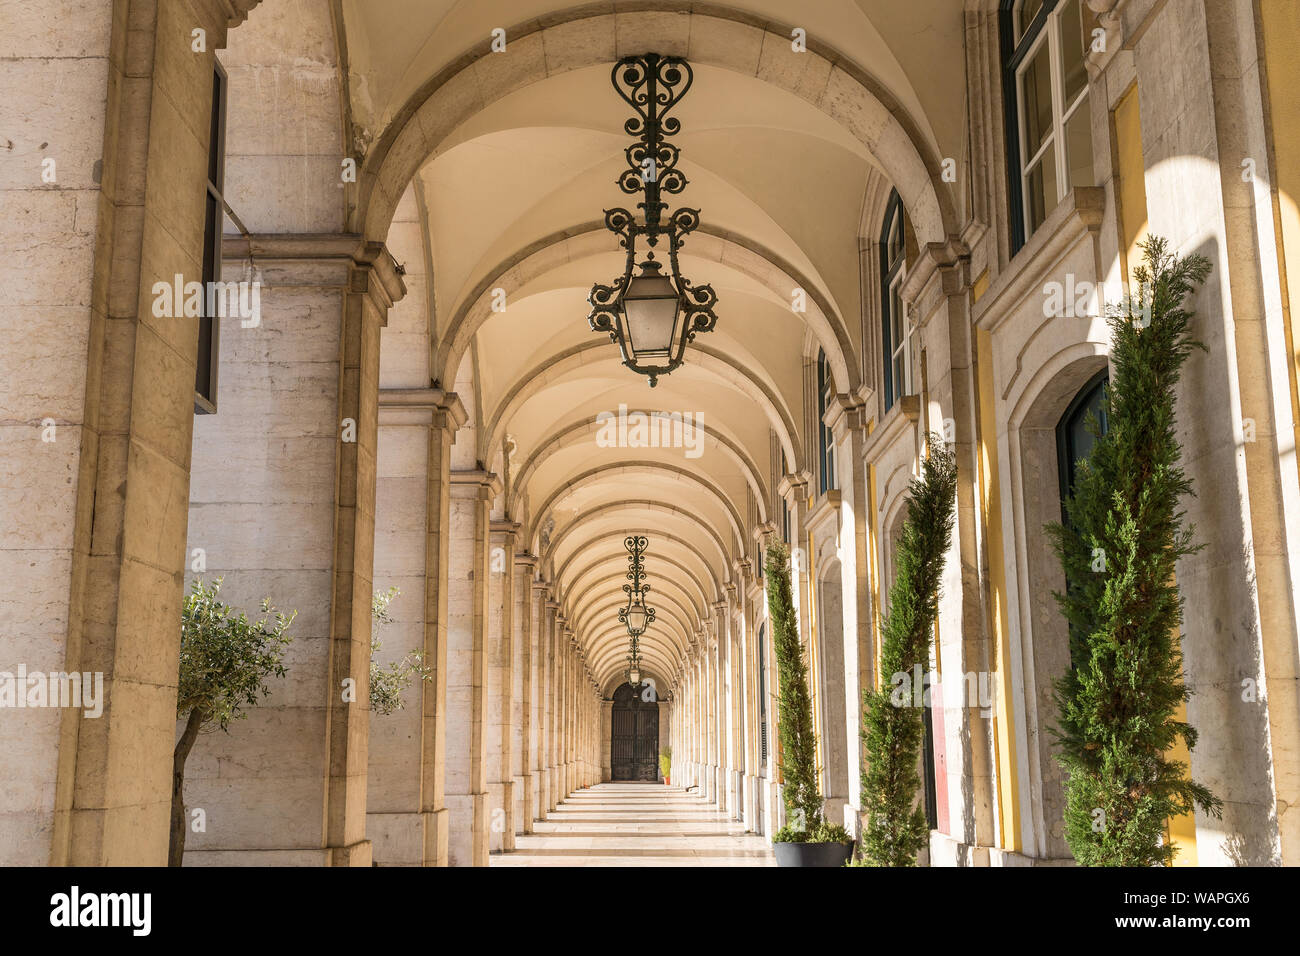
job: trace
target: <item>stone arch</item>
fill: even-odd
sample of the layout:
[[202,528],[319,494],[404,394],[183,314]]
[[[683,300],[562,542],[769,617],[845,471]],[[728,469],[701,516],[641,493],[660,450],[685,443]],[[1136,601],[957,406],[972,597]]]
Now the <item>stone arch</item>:
[[[610,464],[584,472],[571,478],[552,492],[537,511],[539,515],[547,514],[557,502],[578,489],[581,484],[589,480],[593,482],[630,472],[662,472],[693,483],[701,487],[721,504],[729,519],[738,551],[743,552],[745,536],[743,519],[734,502],[711,480],[690,470],[663,462],[640,460],[628,460]],[[530,527],[528,536],[535,530]]]
[[[803,448],[794,419],[776,391],[763,379],[728,356],[696,343],[692,348],[692,367],[709,373],[741,391],[763,409],[787,456],[787,461],[793,463],[792,470],[797,472],[803,469]],[[514,410],[552,381],[573,370],[587,365],[595,350],[609,350],[609,341],[596,341],[569,348],[534,367],[521,376],[489,419],[486,447],[492,447],[500,436],[503,423],[510,418]]]
[[[573,613],[573,623],[576,631],[586,633],[608,624],[608,620],[602,622],[595,617],[603,611],[612,616],[618,608],[626,603],[626,596],[607,587],[599,592],[593,591],[586,593],[576,601]],[[661,616],[669,610],[680,635],[684,636],[694,632],[699,623],[689,602],[689,596],[683,596],[681,587],[660,582],[659,586],[652,590],[650,602]],[[621,576],[612,576],[595,583],[607,586],[621,578]]]
[[[810,277],[776,253],[751,239],[705,222],[691,236],[689,254],[694,257],[716,260],[742,272],[784,300],[795,286],[807,291],[809,307],[802,321],[828,355],[839,391],[855,390],[861,383],[855,348],[843,318],[826,295]],[[592,221],[555,232],[523,248],[496,266],[457,307],[436,347],[433,364],[435,379],[448,380],[478,329],[493,315],[494,289],[505,288],[506,296],[554,267],[586,257],[607,254],[613,249],[612,238],[602,221]]]
[[[654,533],[658,539],[666,541],[694,556],[709,574],[708,583],[714,587],[711,595],[694,571],[674,559],[673,563],[686,572],[699,591],[701,598],[701,606],[699,616],[701,620],[706,616],[704,608],[715,601],[722,592],[721,582],[717,579],[705,556],[689,541],[658,529],[633,528],[605,533],[591,539],[586,543],[590,549],[600,542],[620,540],[627,534],[645,534]],[[566,573],[569,567],[578,556],[576,551],[556,570],[555,579],[557,586],[563,587]],[[585,568],[580,572],[575,572],[574,577],[569,580],[571,584],[579,580],[590,568]]]
[[590,520],[609,511],[625,508],[642,508],[686,521],[694,527],[701,529],[717,550],[721,568],[725,571],[730,565],[730,559],[724,541],[711,526],[696,521],[693,515],[677,506],[650,499],[628,499],[609,503],[592,508],[574,517],[572,521],[562,529],[557,531],[551,541],[549,551],[553,555],[563,541]]
[[612,64],[624,51],[628,34],[644,39],[635,46],[688,57],[692,62],[755,76],[806,101],[840,123],[875,157],[897,187],[922,242],[941,242],[957,231],[957,215],[949,192],[941,186],[941,160],[927,144],[915,121],[877,78],[821,41],[809,40],[806,53],[792,52],[788,29],[715,4],[692,4],[683,15],[666,19],[661,12],[682,12],[681,6],[668,0],[649,0],[632,9],[589,6],[514,25],[506,30],[514,55],[507,69],[493,59],[488,37],[430,79],[400,108],[369,154],[360,176],[360,201],[350,221],[365,236],[382,240],[400,195],[420,165],[440,151],[453,130],[482,107],[519,88],[552,75],[591,66]]
[[1028,753],[1030,823],[1038,855],[1059,859],[1071,856],[1062,831],[1064,800],[1061,772],[1053,756],[1048,728],[1055,712],[1051,682],[1068,667],[1068,630],[1051,594],[1064,589],[1065,581],[1058,561],[1042,528],[1047,522],[1060,520],[1056,426],[1065,410],[1082,387],[1107,364],[1105,345],[1082,341],[1059,351],[1030,379],[1011,413],[1008,431],[1010,490],[1013,507],[1014,559],[1018,567],[1008,569],[1009,605],[1015,611],[1008,616],[1013,642],[1018,643],[1024,701],[1018,710],[1024,715]]
[[[529,478],[551,455],[591,438],[602,427],[595,416],[588,416],[554,431],[538,444],[519,470],[515,479],[512,507],[512,513],[522,513],[519,509]],[[766,522],[768,495],[764,478],[745,449],[729,437],[712,426],[697,423],[697,427],[713,447],[722,451],[735,463],[753,492],[759,511],[759,523]],[[653,415],[659,409],[639,409]]]

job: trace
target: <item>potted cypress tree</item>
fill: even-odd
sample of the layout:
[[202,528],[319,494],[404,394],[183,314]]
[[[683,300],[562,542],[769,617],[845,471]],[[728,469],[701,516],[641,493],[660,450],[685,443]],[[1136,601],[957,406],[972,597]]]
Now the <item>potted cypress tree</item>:
[[1183,303],[1207,278],[1211,264],[1201,255],[1179,257],[1167,251],[1167,240],[1152,236],[1143,246],[1145,265],[1134,272],[1139,297],[1110,312],[1112,379],[1105,398],[1107,432],[1103,435],[1092,421],[1096,443],[1079,470],[1065,506],[1066,522],[1049,526],[1068,583],[1064,594],[1055,595],[1070,626],[1070,670],[1056,681],[1058,760],[1066,774],[1065,837],[1078,863],[1090,866],[1168,866],[1177,850],[1164,836],[1167,819],[1196,809],[1220,817],[1222,803],[1208,788],[1189,779],[1187,764],[1169,757],[1179,737],[1193,750],[1197,731],[1177,714],[1188,697],[1176,633],[1184,611],[1175,578],[1175,561],[1198,550],[1178,500],[1193,489],[1180,465],[1181,451],[1176,432],[1174,391],[1184,362],[1199,344],[1190,338],[1192,313]]
[[939,584],[954,521],[957,472],[955,454],[943,445],[941,436],[931,434],[921,476],[911,482],[905,520],[897,551],[895,581],[890,591],[889,612],[881,622],[881,689],[864,692],[863,736],[867,762],[861,776],[865,822],[860,857],[855,866],[915,866],[918,851],[928,843],[928,826],[917,796],[921,783],[918,767],[924,734],[922,715],[912,704],[913,694],[897,694],[896,675],[910,676],[917,665],[927,669],[940,592]]
[[853,840],[843,826],[826,822],[822,814],[822,800],[817,783],[816,744],[806,666],[792,599],[791,575],[786,545],[778,541],[768,548],[766,560],[768,607],[778,671],[778,735],[781,748],[779,766],[783,781],[782,795],[788,823],[773,836],[777,866],[843,866],[852,856]]

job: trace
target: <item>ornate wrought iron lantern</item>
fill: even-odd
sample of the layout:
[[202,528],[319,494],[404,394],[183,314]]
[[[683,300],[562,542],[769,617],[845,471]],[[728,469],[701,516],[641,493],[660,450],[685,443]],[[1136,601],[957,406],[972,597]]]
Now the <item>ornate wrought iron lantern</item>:
[[[616,181],[625,194],[644,193],[644,201],[637,204],[645,221],[624,207],[604,210],[605,226],[618,236],[626,255],[624,273],[610,285],[594,284],[590,297],[589,325],[593,331],[606,332],[619,346],[625,366],[648,377],[650,386],[682,364],[685,346],[699,333],[714,329],[717,297],[710,285],[695,286],[681,275],[677,256],[686,236],[700,225],[699,209],[682,207],[669,214],[662,194],[679,195],[689,181],[676,167],[680,150],[665,138],[680,133],[681,121],[666,114],[682,99],[693,81],[693,72],[685,59],[652,54],[625,57],[615,64],[610,78],[617,92],[637,113],[624,124],[625,133],[638,138],[624,150],[629,167]],[[665,238],[668,274],[653,252]],[[642,237],[649,248],[643,261],[637,263],[637,242]]]
[[628,597],[627,605],[618,609],[618,621],[627,628],[630,640],[627,677],[634,687],[640,684],[640,669],[639,640],[646,629],[655,619],[656,609],[646,603],[645,597],[651,587],[643,581],[645,575],[644,554],[648,546],[648,540],[645,536],[633,535],[625,538],[625,546],[629,553],[629,570],[627,577],[633,583],[622,586]]

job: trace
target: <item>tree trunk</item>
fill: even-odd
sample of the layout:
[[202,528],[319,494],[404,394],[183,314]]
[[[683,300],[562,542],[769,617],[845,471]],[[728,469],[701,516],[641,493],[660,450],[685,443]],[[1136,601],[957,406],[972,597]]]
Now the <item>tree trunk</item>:
[[196,741],[203,719],[199,709],[195,708],[190,713],[184,730],[174,750],[172,796],[168,865],[178,867],[182,865],[187,828],[187,824],[183,793],[185,763]]

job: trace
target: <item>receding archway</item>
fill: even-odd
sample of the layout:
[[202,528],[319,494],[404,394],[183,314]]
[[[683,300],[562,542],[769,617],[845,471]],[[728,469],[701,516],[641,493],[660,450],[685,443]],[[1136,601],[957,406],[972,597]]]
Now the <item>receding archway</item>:
[[645,695],[626,681],[615,690],[611,714],[611,780],[616,781],[654,781],[658,779],[659,704],[654,695]]

